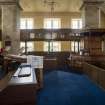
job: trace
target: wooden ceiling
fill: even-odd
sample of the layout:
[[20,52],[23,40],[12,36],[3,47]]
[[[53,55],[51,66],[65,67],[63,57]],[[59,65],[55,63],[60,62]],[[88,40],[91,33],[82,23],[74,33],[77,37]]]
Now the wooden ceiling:
[[[49,8],[52,8],[48,5],[46,5],[42,2],[45,0],[20,0],[20,5],[22,6],[23,10],[23,11],[28,12],[49,12],[52,10]],[[79,9],[82,3],[82,0],[54,0],[56,3],[56,5],[54,7],[54,12],[79,12]],[[48,1],[52,1],[53,0],[48,0]]]

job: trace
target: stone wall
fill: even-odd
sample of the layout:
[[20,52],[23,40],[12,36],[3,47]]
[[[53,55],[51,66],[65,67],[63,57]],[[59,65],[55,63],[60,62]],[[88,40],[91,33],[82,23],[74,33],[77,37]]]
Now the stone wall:
[[3,46],[6,47],[5,45],[5,41],[9,39],[6,39],[8,35],[10,42],[11,40],[11,46],[10,53],[12,53],[17,54],[20,46],[20,38],[19,25],[20,21],[19,23],[20,13],[20,9],[17,3],[17,0],[13,1],[15,0],[0,0],[0,7],[2,11],[2,19],[1,17],[2,23],[1,27],[2,31],[2,36]]

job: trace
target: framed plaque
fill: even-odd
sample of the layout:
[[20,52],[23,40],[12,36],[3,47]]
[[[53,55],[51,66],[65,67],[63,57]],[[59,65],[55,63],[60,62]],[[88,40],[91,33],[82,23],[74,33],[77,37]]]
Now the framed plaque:
[[35,38],[35,34],[34,33],[30,33],[30,37],[31,39]]

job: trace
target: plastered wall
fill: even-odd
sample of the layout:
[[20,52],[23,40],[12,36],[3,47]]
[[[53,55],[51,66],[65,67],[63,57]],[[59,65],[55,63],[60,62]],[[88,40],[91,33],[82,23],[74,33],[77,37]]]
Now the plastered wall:
[[44,21],[44,18],[52,18],[50,17],[56,18],[60,18],[61,20],[61,28],[70,28],[71,26],[71,19],[74,18],[81,18],[81,14],[79,13],[63,13],[65,12],[59,13],[54,13],[53,17],[52,15],[51,17],[50,13],[41,13],[27,12],[28,13],[24,12],[21,12],[21,19],[22,17],[25,18],[33,18],[34,20],[34,28],[39,29],[39,28],[43,28],[44,24],[43,25]]

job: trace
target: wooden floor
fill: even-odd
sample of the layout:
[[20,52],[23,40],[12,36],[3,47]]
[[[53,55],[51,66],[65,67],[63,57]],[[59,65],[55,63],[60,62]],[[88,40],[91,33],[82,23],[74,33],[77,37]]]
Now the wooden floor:
[[0,80],[0,91],[1,91],[5,88],[7,87],[8,83],[11,78],[12,74],[13,76],[14,71],[12,71],[8,73],[4,78]]

